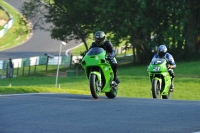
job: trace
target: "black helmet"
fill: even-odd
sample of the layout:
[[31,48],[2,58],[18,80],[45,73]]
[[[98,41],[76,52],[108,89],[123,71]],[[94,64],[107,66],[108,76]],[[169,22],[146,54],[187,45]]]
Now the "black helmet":
[[97,31],[94,36],[95,40],[95,41],[98,45],[102,45],[105,39],[105,33],[102,31]]
[[158,52],[158,56],[161,58],[163,58],[167,52],[167,47],[165,45],[161,45],[158,47],[158,51],[156,52]]

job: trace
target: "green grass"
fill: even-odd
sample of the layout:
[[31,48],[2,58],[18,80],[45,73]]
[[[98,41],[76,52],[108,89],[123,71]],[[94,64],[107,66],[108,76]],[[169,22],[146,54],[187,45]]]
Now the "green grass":
[[0,9],[0,20],[3,19],[4,20],[8,20],[9,18],[5,12],[4,10]]
[[[34,92],[38,93],[51,92],[61,93],[78,94],[89,94],[90,96],[89,82],[83,71],[79,73],[79,76],[60,76],[58,80],[58,85],[59,83],[61,89],[55,88],[55,82],[56,76],[34,76],[17,78],[5,79],[0,80],[0,94],[26,93],[30,93]],[[175,87],[174,92],[171,99],[182,100],[200,100],[200,91],[199,93],[200,85],[200,61],[194,61],[192,62],[177,62],[177,69],[175,69],[176,76],[175,79]],[[146,98],[152,98],[151,93],[151,89],[150,91],[151,85],[149,79],[148,74],[146,70],[148,65],[143,65],[141,66],[119,67],[119,72],[118,74],[121,81],[119,85],[118,97],[123,97]],[[101,96],[104,96],[103,92]]]
[[[5,49],[13,47],[18,45],[22,43],[28,36],[30,32],[28,29],[29,29],[28,25],[23,26],[25,25],[20,24],[20,20],[22,20],[19,18],[22,18],[21,14],[20,14],[12,7],[5,2],[1,0],[0,1],[0,5],[4,7],[9,13],[10,14],[11,14],[14,20],[14,24],[13,25],[8,31],[0,40],[0,50],[5,50]],[[26,33],[24,32],[22,33],[21,31],[26,31]]]

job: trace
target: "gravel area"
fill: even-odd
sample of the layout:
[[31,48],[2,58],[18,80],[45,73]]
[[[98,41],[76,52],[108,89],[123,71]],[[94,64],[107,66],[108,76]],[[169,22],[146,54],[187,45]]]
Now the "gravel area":
[[0,22],[0,26],[4,26],[5,25],[7,21],[3,19],[1,19]]

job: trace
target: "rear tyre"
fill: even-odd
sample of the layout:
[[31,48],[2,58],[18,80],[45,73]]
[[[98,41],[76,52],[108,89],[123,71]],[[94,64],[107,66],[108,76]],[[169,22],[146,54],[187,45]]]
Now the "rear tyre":
[[168,92],[168,95],[164,95],[163,94],[162,99],[171,99],[171,97],[172,93],[170,92]]
[[159,80],[155,79],[153,79],[152,84],[152,94],[153,98],[157,99],[160,98],[160,84]]
[[115,98],[117,96],[118,88],[117,82],[116,84],[115,82],[111,84],[111,88],[110,92],[106,92],[105,95],[109,98]]
[[101,88],[98,86],[98,80],[96,75],[95,74],[91,74],[89,78],[90,80],[90,90],[92,95],[94,99],[98,99],[101,92]]

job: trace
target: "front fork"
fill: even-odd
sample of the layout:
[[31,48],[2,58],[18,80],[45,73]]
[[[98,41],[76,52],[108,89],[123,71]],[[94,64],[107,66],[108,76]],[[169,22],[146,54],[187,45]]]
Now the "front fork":
[[93,74],[97,76],[98,82],[98,89],[100,87],[101,88],[102,87],[101,74],[101,73],[96,71],[92,71],[91,70],[90,75]]
[[154,79],[158,80],[160,84],[159,85],[159,91],[161,91],[162,84],[162,80],[159,78],[158,77],[154,77]]
[[161,91],[162,85],[162,79],[158,77],[155,77],[155,75],[150,75],[151,85],[153,80],[154,79],[158,80],[160,84],[159,85],[159,91]]

